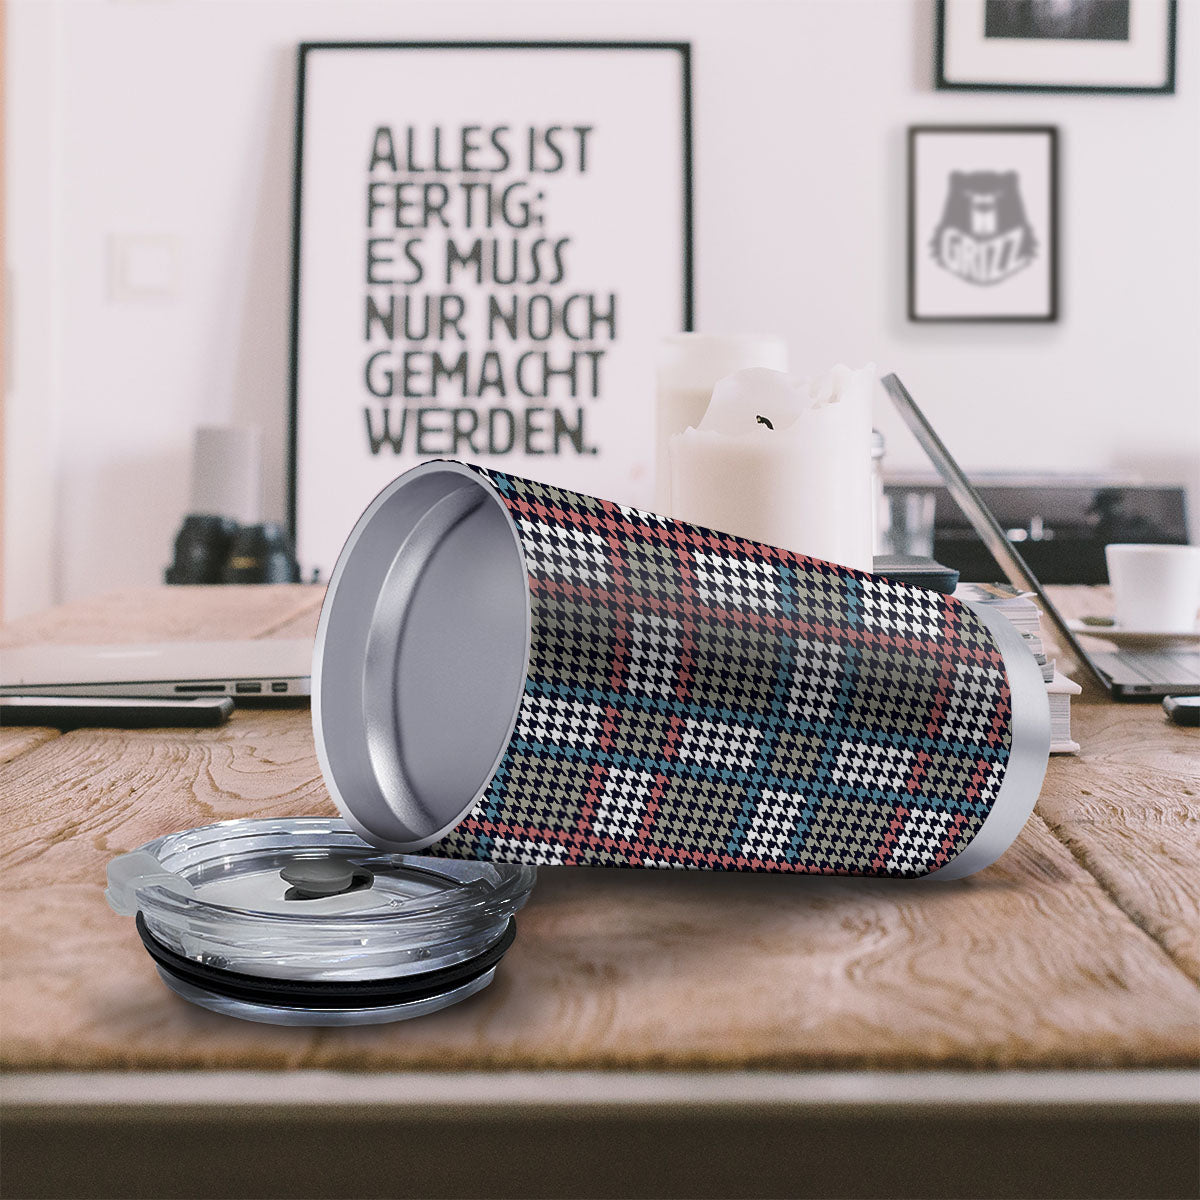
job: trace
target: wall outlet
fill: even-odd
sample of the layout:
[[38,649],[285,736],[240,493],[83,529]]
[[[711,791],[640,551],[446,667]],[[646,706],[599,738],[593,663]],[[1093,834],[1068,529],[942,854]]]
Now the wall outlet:
[[176,235],[110,234],[108,238],[109,298],[116,301],[164,300],[175,296],[180,288],[181,241]]

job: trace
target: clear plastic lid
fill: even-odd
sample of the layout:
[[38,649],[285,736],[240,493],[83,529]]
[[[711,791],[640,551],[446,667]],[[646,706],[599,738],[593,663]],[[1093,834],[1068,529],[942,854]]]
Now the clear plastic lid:
[[454,860],[384,852],[363,841],[340,820],[319,818],[226,821],[159,838],[109,863],[107,900],[118,914],[141,915],[150,934],[167,949],[204,966],[261,977],[294,981],[365,981],[423,975],[475,958],[497,942],[528,896],[537,875],[533,867],[515,864]]

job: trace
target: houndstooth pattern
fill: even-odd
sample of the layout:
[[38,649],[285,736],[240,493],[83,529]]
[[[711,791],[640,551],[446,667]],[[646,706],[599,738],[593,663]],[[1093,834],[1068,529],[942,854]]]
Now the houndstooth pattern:
[[500,496],[518,528],[529,577],[532,631],[528,677],[512,739],[484,795],[469,815],[426,854],[536,863],[918,876],[947,862],[980,830],[998,791],[1010,750],[1010,694],[1002,660],[982,622],[953,599],[615,504],[475,467]]

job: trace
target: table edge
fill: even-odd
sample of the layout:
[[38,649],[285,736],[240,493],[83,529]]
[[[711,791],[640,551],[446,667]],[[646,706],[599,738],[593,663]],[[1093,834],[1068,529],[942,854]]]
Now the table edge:
[[579,1107],[647,1105],[683,1109],[729,1106],[817,1108],[960,1106],[1044,1107],[1200,1107],[1200,1068],[1144,1070],[1022,1070],[987,1072],[938,1071],[758,1072],[617,1072],[575,1071],[453,1072],[237,1071],[25,1072],[0,1075],[0,1104],[58,1109],[85,1106],[153,1107],[214,1105],[255,1108],[337,1108],[362,1105],[398,1110],[429,1107],[507,1109],[530,1106]]

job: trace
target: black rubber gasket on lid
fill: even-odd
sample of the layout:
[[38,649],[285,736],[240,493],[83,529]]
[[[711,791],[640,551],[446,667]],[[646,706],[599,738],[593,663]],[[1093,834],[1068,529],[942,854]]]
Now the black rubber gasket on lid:
[[466,961],[416,975],[358,981],[297,981],[255,976],[203,964],[182,956],[164,945],[149,930],[142,911],[136,915],[136,928],[150,956],[160,967],[178,979],[206,991],[238,1001],[283,1008],[335,1010],[381,1008],[433,998],[475,980],[497,965],[516,937],[516,919],[511,917],[498,939],[478,955]]

